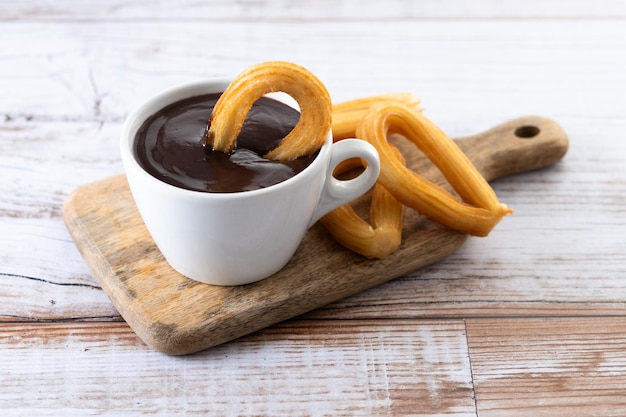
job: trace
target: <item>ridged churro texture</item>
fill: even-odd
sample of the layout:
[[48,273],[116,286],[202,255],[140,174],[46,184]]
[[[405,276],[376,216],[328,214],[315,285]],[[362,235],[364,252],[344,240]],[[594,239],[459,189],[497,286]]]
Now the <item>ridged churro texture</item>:
[[351,138],[355,137],[357,126],[371,106],[385,102],[396,102],[403,103],[411,108],[415,111],[422,111],[423,107],[420,99],[411,93],[405,92],[399,93],[391,93],[359,98],[343,102],[333,105],[332,110],[332,125],[333,137],[335,141],[347,138]]
[[[368,258],[383,259],[397,250],[401,243],[403,222],[403,205],[381,184],[377,182],[373,189],[370,206],[369,223],[361,218],[349,204],[344,205],[332,211],[320,219],[320,221],[336,241],[345,247]],[[404,164],[404,159],[399,150],[391,145],[398,162]],[[348,170],[354,167],[347,164],[337,169]],[[341,175],[341,170],[334,175]]]
[[299,121],[292,131],[283,139],[278,146],[263,156],[268,159],[285,161],[312,154],[321,147],[331,128],[331,120],[332,104],[329,93],[322,82],[308,70],[296,64],[282,61],[274,61],[257,64],[248,68],[234,79],[224,92],[214,107],[207,137],[207,145],[214,150],[228,153],[235,147],[237,136],[241,129],[246,116],[255,101],[269,93],[282,92],[291,96],[298,104],[301,113]]
[[[453,229],[476,236],[486,236],[502,217],[513,212],[506,205],[499,203],[495,193],[491,187],[453,140],[422,114],[401,103],[386,102],[371,106],[357,127],[357,137],[367,140],[375,146],[381,158],[381,172],[378,181],[396,198],[405,205],[414,209],[433,220]],[[387,140],[388,133],[400,134],[416,145],[440,171],[459,195],[462,201],[399,162]]]

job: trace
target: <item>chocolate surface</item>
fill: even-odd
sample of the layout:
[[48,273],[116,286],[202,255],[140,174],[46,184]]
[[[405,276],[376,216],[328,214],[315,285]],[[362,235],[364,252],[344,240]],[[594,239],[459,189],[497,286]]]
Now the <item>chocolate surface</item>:
[[287,105],[275,100],[265,97],[258,100],[248,114],[237,140],[237,145],[234,151],[228,154],[212,151],[203,146],[205,133],[212,110],[220,94],[210,94],[190,98],[169,105],[152,116],[139,128],[135,140],[135,152],[138,162],[148,173],[169,184],[190,190],[208,192],[236,192],[253,190],[270,186],[283,181],[297,174],[309,165],[317,155],[308,156],[287,162],[270,161],[261,156],[277,146],[281,139],[291,131],[299,119],[299,112]]

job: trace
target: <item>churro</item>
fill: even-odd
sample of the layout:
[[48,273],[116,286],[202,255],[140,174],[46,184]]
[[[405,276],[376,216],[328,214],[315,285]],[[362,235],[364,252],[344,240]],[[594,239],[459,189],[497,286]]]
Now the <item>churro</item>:
[[[368,258],[383,259],[397,250],[401,243],[403,219],[403,205],[385,189],[383,185],[377,182],[373,189],[370,206],[369,223],[362,219],[348,203],[332,211],[320,219],[320,221],[336,241],[345,247]],[[334,175],[341,175],[344,170],[353,169],[353,164],[346,164],[337,168]],[[401,154],[396,148],[392,146],[392,151],[400,163],[404,163],[404,159]]]
[[[506,205],[500,203],[491,187],[453,140],[422,114],[401,103],[391,102],[382,102],[371,107],[367,112],[357,127],[357,137],[368,141],[376,147],[381,160],[381,171],[378,181],[396,198],[405,205],[414,209],[433,220],[453,229],[476,236],[486,236],[504,215],[513,213]],[[427,180],[398,161],[386,138],[388,133],[399,133],[417,146],[443,174],[450,184],[461,197],[462,201],[440,187]]]
[[403,103],[410,107],[416,111],[422,111],[423,107],[420,99],[413,94],[408,93],[393,93],[377,95],[354,99],[334,104],[332,108],[332,129],[334,142],[346,138],[355,137],[356,128],[359,123],[367,111],[372,105],[390,101]]
[[233,80],[217,102],[211,116],[206,142],[214,150],[228,153],[235,147],[237,136],[241,129],[246,116],[255,101],[264,95],[275,92],[282,92],[288,94],[297,102],[300,109],[300,119],[292,131],[282,139],[278,146],[263,156],[268,159],[284,161],[292,160],[302,156],[312,154],[322,146],[331,128],[331,117],[332,105],[329,93],[321,81],[305,68],[289,62],[276,61],[261,63],[250,67]]

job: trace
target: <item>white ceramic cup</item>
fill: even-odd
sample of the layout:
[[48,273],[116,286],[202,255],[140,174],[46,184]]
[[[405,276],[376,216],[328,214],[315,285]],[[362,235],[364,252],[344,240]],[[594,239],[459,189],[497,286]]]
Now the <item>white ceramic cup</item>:
[[[228,193],[211,193],[187,190],[162,182],[145,171],[136,160],[134,145],[136,132],[146,119],[169,104],[198,95],[222,92],[231,81],[227,79],[213,79],[172,88],[146,101],[130,114],[123,126],[121,134],[121,154],[124,168],[135,202],[147,228],[157,246],[167,261],[175,270],[191,279],[213,285],[240,285],[254,282],[270,276],[285,266],[295,252],[309,227],[328,212],[359,197],[373,186],[379,174],[380,166],[378,155],[374,147],[362,140],[348,139],[333,144],[330,130],[325,143],[312,163],[300,173],[280,183],[257,190]],[[341,162],[351,158],[363,158],[367,163],[367,168],[356,178],[349,180],[339,180],[332,176],[333,169]]]

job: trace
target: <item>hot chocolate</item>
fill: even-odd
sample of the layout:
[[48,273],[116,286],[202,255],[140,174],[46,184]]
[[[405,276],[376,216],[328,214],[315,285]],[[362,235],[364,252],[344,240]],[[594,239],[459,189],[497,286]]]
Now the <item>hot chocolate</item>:
[[208,94],[187,99],[174,103],[164,108],[145,121],[138,131],[135,140],[135,154],[140,165],[153,176],[165,182],[178,187],[196,191],[221,193],[248,191],[267,187],[283,181],[299,173],[313,161],[316,155],[312,155],[287,162],[272,161],[261,157],[277,146],[281,139],[289,133],[299,120],[299,112],[291,107],[274,99],[263,97],[256,102],[248,114],[237,140],[237,147],[229,154],[213,151],[204,147],[207,124],[214,106],[221,94]]

